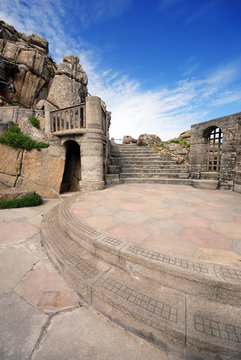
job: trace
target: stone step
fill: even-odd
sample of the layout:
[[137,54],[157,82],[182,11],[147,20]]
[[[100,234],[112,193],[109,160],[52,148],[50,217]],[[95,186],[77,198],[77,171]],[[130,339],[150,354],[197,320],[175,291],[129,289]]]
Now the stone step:
[[149,172],[151,173],[145,172],[121,172],[120,174],[120,178],[179,178],[186,179],[189,177],[189,173],[187,172],[180,172],[176,173],[172,172],[168,173],[163,171],[164,172],[159,171],[161,172]]
[[176,165],[176,162],[167,160],[154,159],[150,159],[142,157],[138,158],[133,158],[122,160],[124,159],[118,158],[112,158],[112,163],[119,164],[138,164],[143,165],[141,164],[158,165],[162,166],[169,165]]
[[124,173],[132,172],[137,173],[155,173],[159,174],[166,173],[177,173],[181,172],[185,173],[189,171],[185,169],[179,166],[178,166],[175,168],[170,168],[163,166],[164,167],[156,166],[157,167],[151,166],[147,166],[149,165],[143,166],[128,166],[124,165],[126,166],[124,167],[121,166],[121,172]]
[[163,348],[169,348],[181,357],[189,359],[214,359],[217,353],[220,359],[228,359],[239,360],[241,355],[241,311],[239,306],[241,298],[241,273],[239,269],[195,261],[165,254],[112,237],[102,231],[93,228],[74,217],[71,211],[71,204],[76,200],[76,196],[68,198],[57,207],[51,210],[44,218],[41,225],[41,234],[43,243],[50,257],[63,275],[86,301],[113,321],[125,328]]

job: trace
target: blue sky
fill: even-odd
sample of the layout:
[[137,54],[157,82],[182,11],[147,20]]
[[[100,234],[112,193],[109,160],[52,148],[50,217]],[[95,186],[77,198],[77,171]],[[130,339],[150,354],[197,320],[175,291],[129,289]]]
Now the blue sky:
[[19,31],[29,33],[38,33],[47,38],[49,42],[50,53],[56,62],[60,63],[63,57],[68,54],[79,56],[80,61],[87,73],[89,80],[88,88],[91,95],[99,95],[106,103],[108,108],[112,113],[112,121],[110,133],[114,138],[122,138],[124,134],[136,137],[142,133],[157,134],[164,140],[176,137],[195,123],[241,111],[241,0],[83,0],[48,0],[14,0],[8,1],[0,0],[0,19],[12,24]]

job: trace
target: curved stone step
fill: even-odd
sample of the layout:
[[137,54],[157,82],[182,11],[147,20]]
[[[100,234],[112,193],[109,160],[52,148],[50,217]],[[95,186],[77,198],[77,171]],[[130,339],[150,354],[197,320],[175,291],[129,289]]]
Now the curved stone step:
[[185,359],[215,359],[216,354],[222,359],[241,359],[241,312],[240,308],[241,294],[241,270],[221,265],[199,262],[193,260],[165,254],[130,243],[110,236],[104,232],[93,228],[76,218],[71,211],[71,204],[75,201],[76,196],[64,201],[45,216],[41,225],[41,234],[43,243],[49,255],[64,276],[73,286],[85,300],[112,320],[127,329],[163,348],[169,349]]

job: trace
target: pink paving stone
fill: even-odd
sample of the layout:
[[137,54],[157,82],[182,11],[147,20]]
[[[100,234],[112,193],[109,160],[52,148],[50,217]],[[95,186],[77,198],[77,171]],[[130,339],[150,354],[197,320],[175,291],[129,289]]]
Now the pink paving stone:
[[124,223],[120,223],[107,229],[107,232],[112,235],[121,239],[126,240],[140,244],[142,244],[145,239],[150,235],[150,232],[143,225],[133,224]]
[[190,202],[188,206],[189,206],[196,209],[201,210],[212,210],[216,209],[216,207],[210,204],[206,203],[202,203],[198,202],[200,203],[195,202],[194,204],[194,202]]
[[122,210],[133,211],[141,211],[146,209],[146,206],[144,204],[132,203],[125,203],[123,204],[122,204],[118,207],[121,208]]
[[237,223],[241,223],[241,217],[235,217],[235,222]]
[[180,235],[184,238],[192,243],[197,245],[203,248],[211,248],[215,249],[232,250],[232,239],[229,238],[223,235],[217,233],[207,228],[201,227],[187,227],[182,231]]
[[194,214],[179,214],[174,217],[174,220],[181,224],[189,226],[208,227],[210,223],[211,222],[207,220]]
[[32,224],[25,222],[1,222],[0,225],[0,244],[4,244],[18,242],[23,241],[28,239],[39,232],[40,231],[39,227],[36,226]]
[[91,215],[91,211],[87,209],[73,208],[72,209],[73,214],[82,219],[84,219]]
[[35,267],[33,271],[28,274],[23,281],[19,284],[15,290],[16,293],[35,306],[45,310],[54,311],[61,309],[70,307],[75,306],[79,303],[80,299],[67,285],[57,272],[49,260],[44,260]]
[[144,203],[144,200],[138,197],[134,197],[128,196],[130,197],[124,197],[124,196],[119,199],[124,203]]

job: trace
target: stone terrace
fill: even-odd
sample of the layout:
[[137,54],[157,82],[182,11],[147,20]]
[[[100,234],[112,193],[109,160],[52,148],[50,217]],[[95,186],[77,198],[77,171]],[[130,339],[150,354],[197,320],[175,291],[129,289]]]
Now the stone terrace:
[[150,184],[125,184],[108,188],[101,192],[83,194],[70,198],[46,215],[41,228],[43,241],[50,257],[68,282],[70,282],[84,300],[113,321],[141,336],[163,349],[167,349],[183,359],[227,359],[241,359],[241,312],[240,308],[241,292],[241,208],[240,195],[230,192],[207,190],[203,191],[185,186]]

